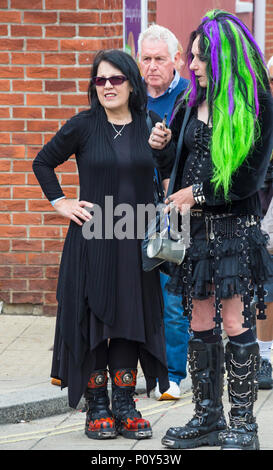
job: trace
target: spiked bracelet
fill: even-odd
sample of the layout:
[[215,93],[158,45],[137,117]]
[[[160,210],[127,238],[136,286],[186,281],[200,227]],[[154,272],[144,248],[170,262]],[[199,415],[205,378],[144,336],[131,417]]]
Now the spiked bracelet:
[[197,184],[193,184],[192,189],[193,196],[196,203],[202,205],[204,202],[205,204],[205,197],[203,193],[203,183],[199,183]]

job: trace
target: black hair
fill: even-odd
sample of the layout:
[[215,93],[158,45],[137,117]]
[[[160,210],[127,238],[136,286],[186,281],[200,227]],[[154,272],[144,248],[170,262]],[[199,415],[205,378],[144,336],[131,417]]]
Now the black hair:
[[132,86],[133,90],[130,94],[129,101],[129,107],[131,111],[133,110],[139,113],[146,111],[147,99],[147,92],[145,83],[141,76],[137,63],[128,53],[115,49],[110,50],[102,50],[97,53],[94,60],[91,75],[91,77],[88,88],[88,100],[93,109],[99,106],[101,106],[97,96],[96,86],[92,82],[93,77],[97,76],[98,67],[102,61],[108,62],[116,68],[121,71],[123,75],[127,77],[131,86]]

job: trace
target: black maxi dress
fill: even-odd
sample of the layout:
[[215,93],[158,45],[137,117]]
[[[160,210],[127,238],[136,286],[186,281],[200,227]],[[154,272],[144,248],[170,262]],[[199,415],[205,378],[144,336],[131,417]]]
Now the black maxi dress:
[[[126,223],[134,222],[134,234],[127,232],[128,239],[109,235],[109,216],[107,221],[102,218],[104,239],[89,239],[84,236],[81,227],[71,220],[64,245],[60,268],[57,292],[58,307],[51,376],[61,380],[62,387],[68,387],[69,406],[76,408],[86,386],[96,361],[96,347],[107,338],[122,338],[139,342],[139,359],[145,376],[148,394],[155,385],[158,378],[161,391],[165,391],[169,387],[163,324],[163,302],[158,271],[147,273],[142,270],[141,261],[141,239],[136,239],[136,205],[153,203],[153,171],[155,163],[148,142],[149,133],[144,116],[133,114],[133,122],[126,125],[119,136],[114,139],[116,133],[106,118],[104,110],[100,109],[95,112],[91,110],[80,113],[65,124],[56,135],[38,154],[33,163],[33,169],[46,196],[50,200],[60,197],[63,193],[53,169],[75,153],[80,178],[80,200],[86,200],[98,205],[102,210],[102,215],[110,214],[105,197],[112,198],[113,210],[120,204],[130,204],[132,211],[127,214]],[[113,215],[113,227],[125,215],[121,212],[117,215]],[[156,122],[159,118],[151,116]],[[124,225],[124,230],[130,226]]]
[[[271,257],[266,247],[268,237],[260,229],[261,206],[258,192],[263,184],[273,147],[273,101],[270,93],[260,93],[260,112],[259,116],[260,136],[248,158],[234,175],[228,201],[226,201],[221,191],[215,194],[212,182],[212,163],[210,151],[211,128],[197,118],[197,108],[192,108],[188,123],[185,128],[184,139],[174,192],[197,183],[203,183],[203,190],[206,202],[201,206],[197,204],[191,209],[190,245],[186,251],[186,255],[182,264],[173,268],[170,280],[167,284],[167,288],[170,292],[183,295],[184,313],[191,321],[192,309],[192,299],[204,300],[214,295],[215,299],[214,333],[221,333],[222,315],[221,317],[222,299],[228,299],[236,295],[241,296],[243,303],[243,327],[250,328],[254,322],[251,305],[255,289],[258,299],[257,307],[259,320],[265,318],[264,290],[263,286],[265,282],[273,282],[273,265]],[[171,125],[174,141],[177,141],[186,108],[181,104]],[[168,177],[169,172],[165,168],[163,178]]]

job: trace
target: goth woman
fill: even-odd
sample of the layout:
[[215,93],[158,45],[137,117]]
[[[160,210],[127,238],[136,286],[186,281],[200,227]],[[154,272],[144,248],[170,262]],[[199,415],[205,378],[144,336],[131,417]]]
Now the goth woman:
[[[191,320],[192,337],[189,343],[189,369],[191,373],[195,411],[193,418],[183,427],[170,427],[161,443],[172,448],[191,448],[203,445],[219,446],[223,449],[240,449],[251,450],[260,449],[253,407],[257,395],[256,374],[259,362],[259,349],[253,331],[253,321],[250,308],[255,289],[258,297],[258,318],[265,319],[264,291],[263,287],[264,281],[272,279],[273,266],[266,248],[267,240],[260,228],[261,211],[258,192],[263,184],[273,146],[273,103],[270,93],[266,67],[260,50],[248,29],[238,18],[224,11],[214,10],[207,13],[200,25],[191,35],[188,50],[188,63],[192,82],[175,111],[171,126],[174,145],[177,141],[187,107],[191,112],[185,131],[175,189],[166,202],[183,213],[183,205],[191,206],[191,241],[183,264],[175,268],[168,287],[172,292],[183,293],[184,310]],[[229,399],[231,406],[228,426],[223,411],[222,398],[224,378],[224,362],[226,363]],[[156,125],[149,145],[160,147],[161,137]],[[222,323],[228,339],[224,353],[221,331]]]

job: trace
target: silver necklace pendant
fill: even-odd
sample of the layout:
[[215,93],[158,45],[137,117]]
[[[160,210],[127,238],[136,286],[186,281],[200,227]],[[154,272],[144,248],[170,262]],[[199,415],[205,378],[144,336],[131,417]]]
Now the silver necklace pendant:
[[118,136],[122,136],[122,132],[124,128],[126,125],[125,123],[119,131],[115,128],[115,127],[113,123],[111,123],[111,124],[113,128],[116,133],[116,135],[114,137],[115,140]]

